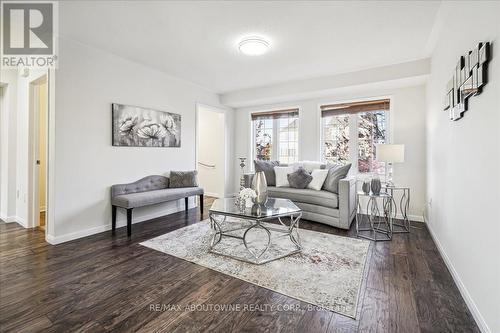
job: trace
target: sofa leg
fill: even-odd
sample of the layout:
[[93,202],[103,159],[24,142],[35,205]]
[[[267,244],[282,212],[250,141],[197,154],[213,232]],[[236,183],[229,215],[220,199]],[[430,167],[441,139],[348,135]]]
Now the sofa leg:
[[117,206],[113,205],[112,205],[112,235],[115,235],[116,227],[116,220],[117,210]]
[[185,200],[185,211],[188,211],[188,199],[190,198],[186,197]]
[[202,194],[199,196],[200,200],[200,204],[199,202],[200,208],[200,214],[203,215],[204,207],[204,195]]
[[131,236],[132,228],[132,208],[128,208],[130,209],[127,209],[127,236],[129,237]]

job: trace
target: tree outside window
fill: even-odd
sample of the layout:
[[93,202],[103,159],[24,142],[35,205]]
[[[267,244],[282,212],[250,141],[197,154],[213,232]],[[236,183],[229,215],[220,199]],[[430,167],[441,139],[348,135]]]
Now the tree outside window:
[[382,101],[378,104],[371,101],[366,103],[362,102],[349,104],[335,105],[330,105],[329,108],[322,108],[322,150],[323,158],[326,162],[338,164],[345,164],[351,162],[355,165],[360,173],[371,173],[384,174],[384,164],[376,161],[376,145],[379,144],[387,143],[387,120],[388,102]]
[[282,163],[292,163],[298,161],[298,134],[299,126],[298,109],[266,112],[252,114],[254,151],[254,155],[255,159],[264,160],[278,160]]

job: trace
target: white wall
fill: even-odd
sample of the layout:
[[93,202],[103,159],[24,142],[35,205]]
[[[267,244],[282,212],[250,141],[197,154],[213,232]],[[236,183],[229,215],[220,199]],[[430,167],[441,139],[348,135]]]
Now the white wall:
[[[110,226],[111,212],[109,187],[113,184],[130,182],[151,174],[164,174],[170,170],[195,170],[195,110],[197,102],[218,106],[218,96],[205,89],[111,54],[70,41],[61,38],[59,46],[59,67],[56,72],[55,165],[56,173],[55,196],[55,238],[56,242],[104,230]],[[113,102],[143,106],[182,114],[181,148],[157,148],[113,147],[111,143],[111,106]],[[183,204],[175,202],[134,210],[134,220],[139,221],[182,209]],[[120,212],[118,224],[124,224],[124,215]]]
[[[320,133],[319,106],[322,104],[340,101],[356,100],[373,97],[382,96],[391,98],[391,134],[394,143],[400,143],[405,144],[405,164],[394,165],[394,179],[396,183],[410,186],[412,191],[410,213],[412,219],[421,220],[425,204],[425,89],[423,85],[394,89],[367,89],[363,92],[358,91],[354,93],[345,92],[326,97],[294,102],[241,108],[236,111],[236,138],[235,147],[236,157],[244,157],[251,158],[251,138],[250,115],[253,111],[261,111],[279,108],[299,107],[299,160],[320,160]],[[239,174],[239,166],[236,161],[233,166],[236,174]],[[247,170],[249,170],[253,161],[249,160]],[[239,187],[239,182],[236,178],[235,188]]]
[[[441,30],[431,59],[431,73],[428,85],[427,132],[427,197],[432,203],[429,207],[429,227],[461,291],[483,332],[500,332],[500,259],[500,215],[499,210],[500,166],[499,162],[500,150],[500,106],[499,102],[500,88],[499,16],[500,2],[457,2],[443,3],[438,24]],[[442,110],[443,99],[446,83],[451,77],[459,56],[472,49],[480,41],[491,41],[493,58],[489,65],[489,82],[482,94],[469,100],[469,109],[463,118],[455,122],[449,120],[447,112]]]

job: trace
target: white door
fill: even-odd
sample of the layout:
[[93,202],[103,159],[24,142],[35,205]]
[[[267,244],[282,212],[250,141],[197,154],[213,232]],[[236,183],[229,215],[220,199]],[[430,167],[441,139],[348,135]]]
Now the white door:
[[197,138],[198,142],[197,149],[197,162],[198,178],[200,186],[204,188],[206,196],[220,197],[224,197],[226,168],[225,164],[226,160],[225,151],[226,153],[225,130],[225,110],[201,105],[198,108],[198,116],[197,121],[198,133]]

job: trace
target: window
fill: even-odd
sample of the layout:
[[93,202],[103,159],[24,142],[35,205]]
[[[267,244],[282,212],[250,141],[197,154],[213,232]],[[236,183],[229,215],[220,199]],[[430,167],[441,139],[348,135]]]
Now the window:
[[253,140],[254,153],[255,159],[268,160],[278,160],[282,163],[289,163],[298,161],[298,109],[286,110],[252,113]]
[[345,164],[349,161],[352,161],[354,167],[357,167],[358,172],[366,173],[367,172],[380,174],[384,174],[384,164],[376,161],[375,156],[375,150],[376,144],[380,144],[387,143],[388,138],[387,131],[389,100],[378,100],[372,101],[327,105],[321,106],[322,139],[321,146],[323,159],[328,162],[340,164]]

